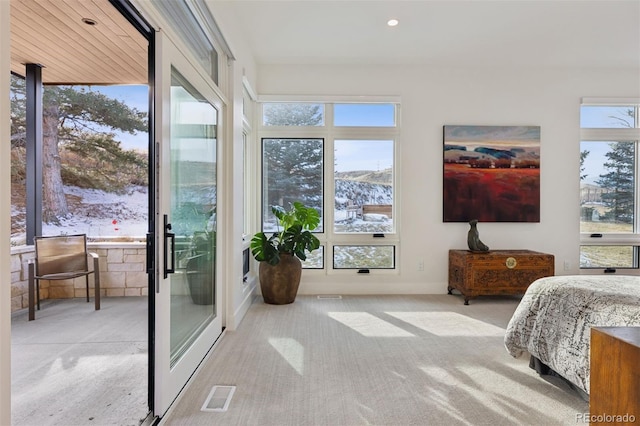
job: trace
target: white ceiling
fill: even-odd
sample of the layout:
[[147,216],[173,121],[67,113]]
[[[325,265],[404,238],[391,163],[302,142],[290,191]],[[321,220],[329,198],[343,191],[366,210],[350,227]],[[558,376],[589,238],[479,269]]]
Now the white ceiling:
[[[284,0],[207,0],[214,5],[212,9],[220,8],[235,15],[258,64],[425,64],[440,66],[592,67],[640,67],[640,0],[409,0]],[[390,28],[385,24],[390,17],[400,20],[398,27]]]

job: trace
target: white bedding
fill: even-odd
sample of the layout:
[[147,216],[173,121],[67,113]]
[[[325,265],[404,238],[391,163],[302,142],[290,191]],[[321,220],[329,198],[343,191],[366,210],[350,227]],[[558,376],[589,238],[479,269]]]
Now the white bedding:
[[597,276],[557,276],[538,279],[527,290],[508,325],[504,342],[508,352],[514,357],[518,357],[527,352],[537,358],[556,372],[588,394],[589,390],[590,327],[595,326],[640,326],[640,277],[616,275],[608,276]]

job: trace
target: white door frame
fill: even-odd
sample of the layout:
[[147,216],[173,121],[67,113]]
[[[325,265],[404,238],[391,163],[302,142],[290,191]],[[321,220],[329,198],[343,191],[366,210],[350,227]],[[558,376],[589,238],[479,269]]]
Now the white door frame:
[[[222,330],[222,280],[221,267],[216,268],[216,317],[206,328],[175,364],[171,367],[170,352],[170,304],[171,274],[165,280],[164,273],[163,255],[165,248],[163,214],[169,214],[170,161],[171,85],[171,71],[173,67],[195,87],[218,111],[218,148],[220,144],[220,137],[224,137],[224,111],[222,101],[209,81],[189,61],[162,31],[157,31],[155,39],[155,145],[157,156],[155,177],[156,181],[155,238],[155,278],[156,286],[154,294],[149,297],[155,297],[154,386],[154,415],[162,417],[179,394],[220,335]],[[222,266],[221,257],[217,256],[217,264]],[[219,254],[222,241],[219,240],[217,245]],[[217,199],[221,199],[219,193]]]

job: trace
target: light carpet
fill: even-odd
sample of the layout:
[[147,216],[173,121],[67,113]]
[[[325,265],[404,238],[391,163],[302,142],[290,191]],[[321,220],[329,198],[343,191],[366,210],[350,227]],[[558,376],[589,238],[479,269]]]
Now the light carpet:
[[[503,340],[505,328],[519,300],[511,297],[479,298],[466,307],[459,296],[447,295],[405,296],[345,296],[340,300],[300,295],[292,305],[274,306],[256,301],[236,331],[227,332],[162,423],[169,425],[452,425],[541,425],[576,424],[580,414],[588,412],[588,404],[557,379],[543,379],[528,367],[528,358],[513,359],[505,350]],[[206,412],[201,409],[213,385],[237,386],[227,412]]]

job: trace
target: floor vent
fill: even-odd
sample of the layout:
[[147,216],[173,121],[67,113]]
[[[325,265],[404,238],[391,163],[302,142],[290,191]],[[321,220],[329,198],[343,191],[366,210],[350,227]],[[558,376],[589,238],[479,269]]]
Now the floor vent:
[[323,299],[334,299],[332,300],[338,299],[342,299],[342,296],[340,295],[318,295],[317,298],[322,300]]
[[231,400],[237,386],[217,386],[213,386],[206,400],[201,409],[201,411],[218,412],[222,412],[227,411]]

